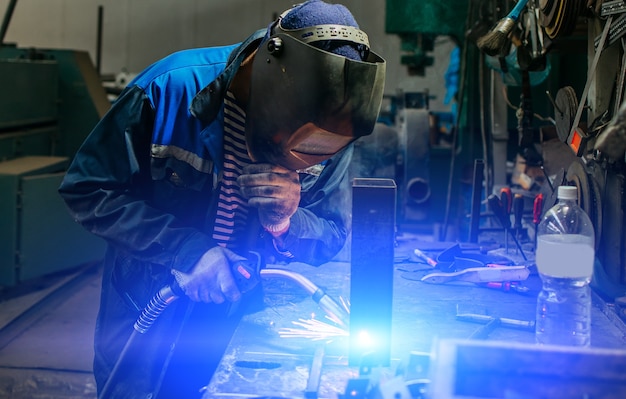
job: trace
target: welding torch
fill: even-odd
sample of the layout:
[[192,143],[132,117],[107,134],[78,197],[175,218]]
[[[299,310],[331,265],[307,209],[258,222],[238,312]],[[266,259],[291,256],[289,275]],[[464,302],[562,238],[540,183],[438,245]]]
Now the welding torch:
[[[258,253],[250,251],[248,259],[236,262],[232,266],[233,277],[241,293],[245,293],[253,289],[258,283],[260,279],[282,278],[296,283],[307,292],[318,305],[328,316],[332,320],[343,327],[347,327],[349,322],[349,313],[319,287],[301,274],[283,269],[270,269],[264,268],[262,257]],[[178,281],[174,280],[170,284],[161,288],[150,301],[134,324],[132,333],[125,345],[109,377],[98,398],[105,399],[110,395],[114,380],[119,370],[120,365],[139,334],[145,334],[167,307],[177,299],[185,295]]]
[[279,278],[285,279],[296,283],[307,292],[311,295],[312,298],[318,305],[328,316],[332,320],[343,327],[347,327],[349,322],[349,313],[342,307],[331,297],[327,294],[319,287],[302,275],[298,273],[282,269],[269,269],[262,269],[260,272],[260,277],[264,279]]
[[[304,289],[328,316],[332,320],[343,327],[347,327],[349,322],[349,313],[320,288],[301,274],[283,269],[270,269],[262,267],[260,254],[250,251],[251,258],[233,264],[232,269],[234,279],[241,293],[249,292],[257,285],[260,279],[282,278],[294,282]],[[185,295],[178,282],[174,281],[172,283],[164,287],[155,295],[136,322],[134,326],[135,330],[143,334],[147,331],[157,318],[168,305],[179,297]]]

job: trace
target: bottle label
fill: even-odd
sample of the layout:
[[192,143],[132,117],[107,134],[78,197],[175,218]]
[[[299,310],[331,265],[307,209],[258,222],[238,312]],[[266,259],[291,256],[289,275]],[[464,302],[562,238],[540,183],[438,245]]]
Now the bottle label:
[[547,235],[538,236],[537,241],[536,262],[539,273],[550,276],[565,278],[591,278],[593,271],[594,259],[595,253],[593,240],[589,237],[578,234],[551,234]]

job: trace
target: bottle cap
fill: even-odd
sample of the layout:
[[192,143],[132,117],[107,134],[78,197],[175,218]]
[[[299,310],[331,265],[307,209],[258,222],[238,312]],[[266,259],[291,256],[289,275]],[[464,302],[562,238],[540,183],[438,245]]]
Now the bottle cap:
[[558,189],[558,199],[569,200],[577,200],[578,198],[577,191],[577,187],[573,186],[559,186]]

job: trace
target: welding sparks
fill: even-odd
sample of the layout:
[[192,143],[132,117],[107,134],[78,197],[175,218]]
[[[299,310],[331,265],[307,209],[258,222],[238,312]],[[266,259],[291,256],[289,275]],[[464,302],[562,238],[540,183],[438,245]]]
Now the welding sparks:
[[284,328],[279,330],[280,337],[285,338],[307,338],[315,341],[338,337],[344,337],[349,335],[349,333],[346,329],[318,320],[312,318],[310,319],[299,319],[298,321],[294,321],[291,323],[301,328]]
[[[292,321],[293,324],[301,328],[283,328],[278,331],[281,338],[304,338],[316,341],[339,337],[345,337],[349,336],[349,331],[346,327],[338,326],[339,322],[328,315],[324,316],[334,324],[332,324],[315,319],[316,314],[312,313],[310,319],[300,319],[297,321]],[[342,306],[349,315],[350,312],[350,303],[341,296],[339,298]]]

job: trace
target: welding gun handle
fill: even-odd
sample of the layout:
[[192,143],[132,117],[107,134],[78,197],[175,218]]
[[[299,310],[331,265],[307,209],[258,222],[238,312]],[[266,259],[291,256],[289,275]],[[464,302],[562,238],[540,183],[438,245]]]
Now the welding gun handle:
[[262,256],[257,252],[249,251],[246,259],[232,263],[232,273],[238,288],[241,293],[245,293],[253,289],[260,282],[260,271],[265,265]]
[[[172,279],[172,281],[169,285],[169,292],[171,292],[171,296],[172,295],[177,298],[179,297],[183,297],[185,294],[184,290],[182,288],[179,283],[176,279]],[[162,290],[164,292],[168,292],[166,291]]]
[[[259,253],[253,251],[249,251],[246,259],[240,260],[232,263],[231,268],[232,274],[238,288],[241,293],[246,293],[255,287],[260,282],[260,271],[265,265],[263,259]],[[181,281],[183,286],[189,281],[189,276],[183,273],[174,271],[175,278],[171,281],[169,285],[165,287],[161,290],[161,296],[168,297],[172,296],[176,298],[184,296],[185,293],[181,285]]]

